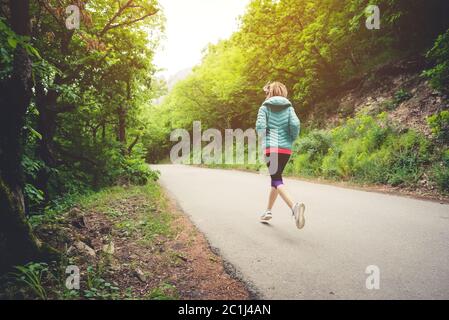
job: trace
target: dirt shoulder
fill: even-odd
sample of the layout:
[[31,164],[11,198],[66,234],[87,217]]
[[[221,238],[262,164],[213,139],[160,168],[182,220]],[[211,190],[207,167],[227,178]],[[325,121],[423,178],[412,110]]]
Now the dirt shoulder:
[[[17,276],[2,281],[5,285],[0,290],[0,297],[31,299],[39,298],[58,299],[154,299],[158,300],[177,299],[187,300],[194,299],[250,299],[251,295],[244,283],[235,278],[226,271],[223,260],[211,250],[206,239],[166,195],[156,182],[143,187],[118,187],[109,189],[85,198],[68,212],[45,222],[35,228],[37,234],[42,240],[63,252],[63,261],[57,264],[32,264],[26,267],[42,277],[41,285],[46,295],[36,295],[34,289],[17,281]],[[80,271],[80,290],[68,290],[65,286],[66,275],[65,268],[69,265],[76,265]]]

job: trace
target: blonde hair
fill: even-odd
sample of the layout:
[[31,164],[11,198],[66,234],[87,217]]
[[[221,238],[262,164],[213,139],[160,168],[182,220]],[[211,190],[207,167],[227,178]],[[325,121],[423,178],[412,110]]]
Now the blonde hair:
[[267,94],[267,98],[270,98],[276,96],[281,96],[287,98],[288,94],[288,91],[286,86],[280,82],[271,82],[273,83],[268,83],[264,88],[265,93]]

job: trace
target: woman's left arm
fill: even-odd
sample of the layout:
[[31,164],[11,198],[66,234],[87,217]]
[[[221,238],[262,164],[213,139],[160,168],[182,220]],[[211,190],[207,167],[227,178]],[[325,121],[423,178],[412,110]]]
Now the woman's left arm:
[[264,106],[262,106],[259,110],[256,123],[256,131],[266,133],[267,127],[267,122],[266,107]]

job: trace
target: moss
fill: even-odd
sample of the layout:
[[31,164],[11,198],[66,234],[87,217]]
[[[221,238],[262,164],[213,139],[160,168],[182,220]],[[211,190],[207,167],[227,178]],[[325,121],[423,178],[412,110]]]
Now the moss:
[[34,235],[30,226],[25,218],[23,196],[20,191],[13,192],[0,176],[0,255],[2,258],[0,261],[0,273],[7,271],[14,265],[23,264],[33,260],[48,260],[50,259],[57,260],[59,256],[58,252],[54,249],[40,242]]

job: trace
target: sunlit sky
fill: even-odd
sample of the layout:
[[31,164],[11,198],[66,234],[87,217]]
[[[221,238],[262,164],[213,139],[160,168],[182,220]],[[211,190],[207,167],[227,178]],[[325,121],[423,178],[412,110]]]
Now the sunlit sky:
[[208,43],[216,43],[218,40],[228,38],[238,27],[238,22],[237,18],[244,13],[246,6],[250,0],[158,0],[164,9],[166,20],[166,25],[165,40],[163,40],[155,58],[155,63],[157,67],[166,69],[159,74],[167,78],[172,75],[181,70],[192,67],[200,62],[202,56],[201,52],[206,47]]

